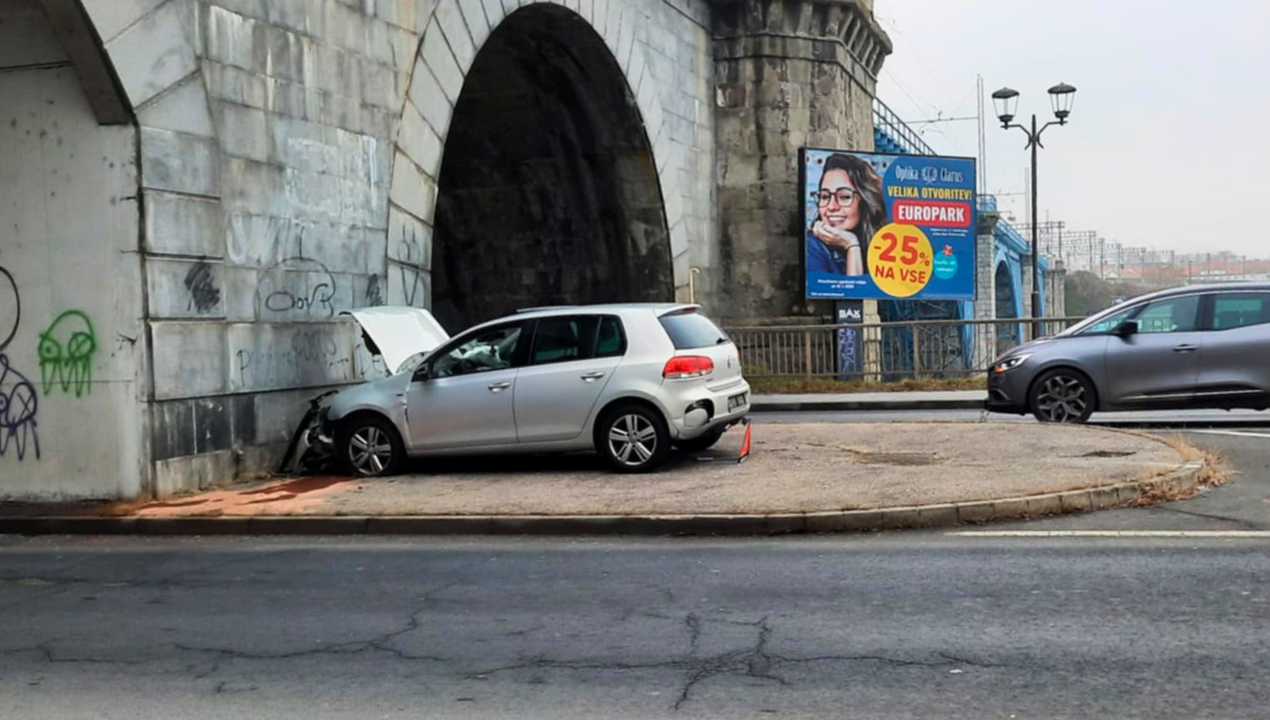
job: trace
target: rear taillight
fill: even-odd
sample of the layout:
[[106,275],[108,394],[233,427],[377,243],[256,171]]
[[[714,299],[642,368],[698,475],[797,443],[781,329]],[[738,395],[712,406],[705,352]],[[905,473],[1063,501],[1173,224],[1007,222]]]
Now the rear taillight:
[[663,368],[663,378],[670,380],[680,380],[704,377],[713,373],[714,364],[711,358],[703,356],[678,356],[670,359]]

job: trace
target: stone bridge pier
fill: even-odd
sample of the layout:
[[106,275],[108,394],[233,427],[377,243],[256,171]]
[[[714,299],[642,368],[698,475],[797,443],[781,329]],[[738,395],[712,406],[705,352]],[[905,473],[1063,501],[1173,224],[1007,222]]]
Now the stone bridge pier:
[[125,498],[168,495],[271,470],[311,396],[385,374],[342,311],[377,305],[429,307],[451,332],[529,304],[689,299],[689,277],[695,277],[695,299],[724,319],[803,315],[797,150],[805,145],[871,149],[871,103],[878,70],[891,47],[866,0],[0,0],[0,499]]

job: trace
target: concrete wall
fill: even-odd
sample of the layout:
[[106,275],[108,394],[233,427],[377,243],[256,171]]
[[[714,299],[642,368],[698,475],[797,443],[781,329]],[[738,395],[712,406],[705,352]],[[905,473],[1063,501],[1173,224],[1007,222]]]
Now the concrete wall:
[[64,499],[130,496],[140,493],[147,470],[146,400],[148,392],[147,339],[143,319],[135,128],[129,125],[101,126],[94,115],[76,73],[36,0],[0,0],[0,499]]

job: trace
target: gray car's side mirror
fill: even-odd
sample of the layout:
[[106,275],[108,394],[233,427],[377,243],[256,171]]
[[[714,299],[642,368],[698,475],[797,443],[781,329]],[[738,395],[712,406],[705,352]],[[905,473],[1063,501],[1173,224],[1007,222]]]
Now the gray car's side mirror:
[[1126,320],[1117,327],[1114,334],[1122,338],[1127,338],[1139,332],[1139,326],[1137,320]]
[[416,368],[413,374],[413,381],[420,382],[428,380],[430,376],[430,364],[427,362],[423,362]]

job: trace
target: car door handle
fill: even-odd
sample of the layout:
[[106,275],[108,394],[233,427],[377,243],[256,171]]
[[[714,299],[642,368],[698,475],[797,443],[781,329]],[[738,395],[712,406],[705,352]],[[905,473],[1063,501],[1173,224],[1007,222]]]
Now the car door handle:
[[1196,345],[1186,344],[1181,344],[1174,347],[1173,350],[1174,352],[1183,353],[1193,352],[1198,349]]
[[604,377],[606,372],[591,372],[585,373],[580,376],[584,381],[589,382],[593,382]]
[[496,393],[500,392],[507,389],[511,386],[511,382],[499,382],[497,383],[493,383],[487,386],[490,391]]

